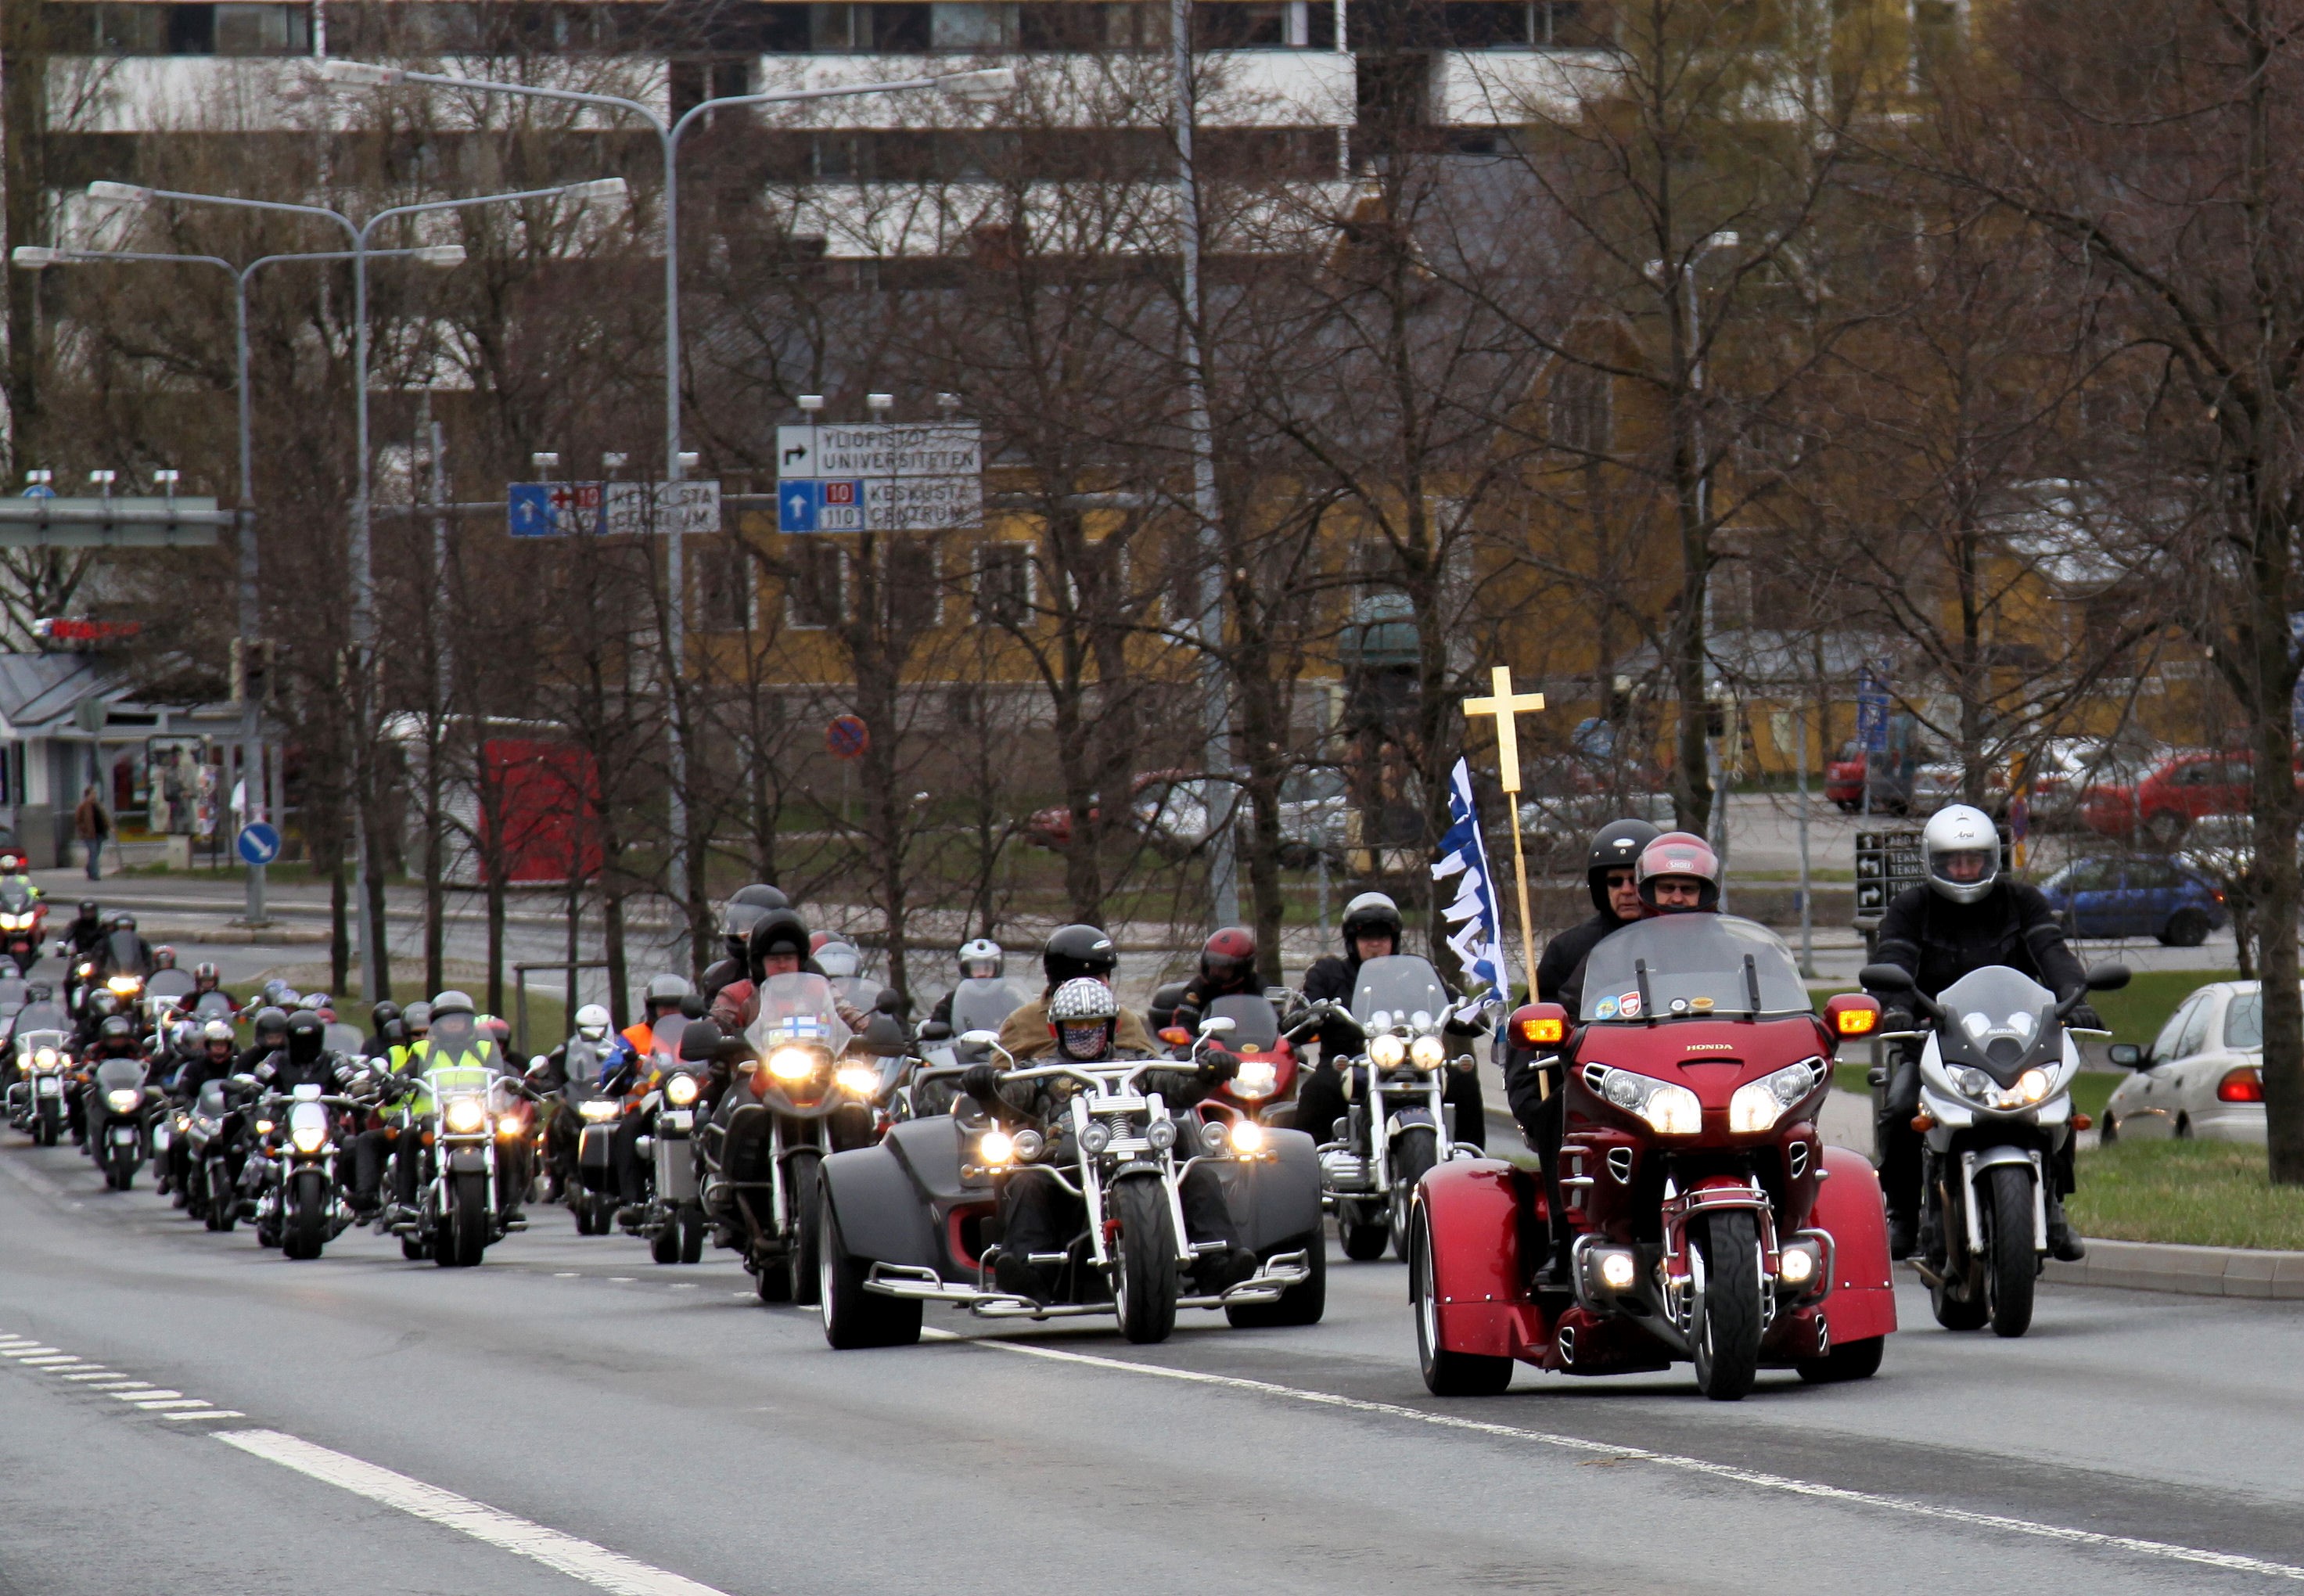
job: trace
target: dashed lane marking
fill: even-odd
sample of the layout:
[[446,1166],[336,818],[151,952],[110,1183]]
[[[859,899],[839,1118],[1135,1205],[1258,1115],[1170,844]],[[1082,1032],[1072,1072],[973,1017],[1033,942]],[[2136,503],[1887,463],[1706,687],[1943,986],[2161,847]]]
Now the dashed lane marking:
[[723,1596],[714,1588],[412,1478],[275,1430],[243,1430],[216,1432],[216,1439],[243,1452],[535,1561],[618,1596]]
[[1017,1355],[1229,1390],[1310,1405],[1374,1415],[1700,1475],[1771,1491],[2066,1544],[2304,1583],[2304,1567],[2239,1554],[2140,1538],[2117,1535],[1846,1488],[1690,1456],[1608,1443],[1240,1377],[1147,1364],[1015,1341],[960,1337],[949,1331],[924,1329],[922,1336]]

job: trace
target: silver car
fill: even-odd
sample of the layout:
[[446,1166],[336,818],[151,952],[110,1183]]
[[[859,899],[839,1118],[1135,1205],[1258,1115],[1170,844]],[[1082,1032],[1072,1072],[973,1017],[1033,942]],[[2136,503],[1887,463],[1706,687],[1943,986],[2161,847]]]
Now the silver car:
[[2100,1133],[2107,1143],[2123,1136],[2197,1138],[2263,1144],[2267,1137],[2261,1079],[2262,1009],[2257,981],[2217,982],[2199,988],[2187,998],[2147,1050],[2126,1043],[2111,1048],[2112,1061],[2133,1072],[2113,1091],[2106,1105]]

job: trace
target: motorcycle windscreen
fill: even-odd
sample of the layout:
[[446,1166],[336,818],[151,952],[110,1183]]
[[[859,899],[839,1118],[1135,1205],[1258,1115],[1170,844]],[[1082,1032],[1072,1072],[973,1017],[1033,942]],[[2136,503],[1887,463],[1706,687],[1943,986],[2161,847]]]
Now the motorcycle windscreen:
[[36,1032],[63,1032],[71,1029],[71,1023],[62,1007],[50,1000],[28,1004],[15,1014],[10,1035],[20,1043]]
[[181,1006],[187,1003],[196,989],[196,981],[190,972],[178,969],[168,969],[154,972],[145,984],[145,997],[156,1004],[163,999]]
[[570,1083],[580,1088],[597,1087],[605,1070],[606,1050],[578,1037],[568,1043],[563,1055],[563,1071]]
[[2053,993],[2011,967],[1995,965],[1974,970],[1937,994],[1937,1001],[1950,1017],[1939,1034],[1939,1048],[1945,1062],[1978,1065],[2005,1087],[2031,1065],[2061,1054],[2062,1027],[2054,1015],[2056,1000]]
[[209,991],[199,995],[193,1002],[191,1012],[195,1017],[204,1021],[212,1018],[223,1019],[229,1022],[234,1019],[231,998],[222,991]]
[[1351,1015],[1364,1024],[1378,1028],[1398,1023],[1423,1026],[1436,1022],[1451,999],[1434,966],[1419,956],[1398,955],[1366,961],[1361,964],[1351,1005]]
[[1232,1018],[1234,1029],[1222,1039],[1224,1046],[1232,1050],[1269,1051],[1277,1044],[1279,1034],[1279,1015],[1271,1002],[1261,996],[1241,994],[1218,998],[1211,1002],[1205,1016]]
[[115,1058],[99,1061],[95,1073],[96,1085],[101,1092],[122,1088],[140,1088],[144,1083],[147,1073],[145,1065],[137,1059]]
[[682,1038],[690,1021],[682,1014],[676,1011],[656,1021],[651,1031],[651,1053],[656,1068],[661,1069],[674,1066],[679,1060]]
[[20,878],[13,876],[0,879],[0,912],[13,913],[24,913],[31,909],[35,903],[30,885]]
[[845,1049],[853,1034],[838,1015],[834,989],[826,978],[808,972],[773,975],[759,987],[758,1016],[746,1032],[746,1040],[764,1057],[777,1047],[794,1045],[824,1048],[836,1057]]
[[1025,1001],[1022,993],[1001,978],[966,978],[954,989],[951,1008],[951,1028],[955,1036],[977,1030],[998,1030],[1009,1015]]
[[107,974],[124,973],[143,976],[147,974],[145,955],[141,939],[135,931],[115,930],[106,938],[104,968]]
[[200,1086],[196,1101],[197,1112],[219,1121],[229,1110],[224,1082],[221,1080],[209,1080]]
[[365,1053],[366,1037],[358,1026],[341,1021],[328,1023],[324,1031],[324,1048],[356,1059]]
[[1653,918],[1623,927],[1596,944],[1585,964],[1581,1019],[1597,1023],[1812,1012],[1812,1005],[1790,949],[1774,933],[1755,922],[1722,914],[1691,913]]

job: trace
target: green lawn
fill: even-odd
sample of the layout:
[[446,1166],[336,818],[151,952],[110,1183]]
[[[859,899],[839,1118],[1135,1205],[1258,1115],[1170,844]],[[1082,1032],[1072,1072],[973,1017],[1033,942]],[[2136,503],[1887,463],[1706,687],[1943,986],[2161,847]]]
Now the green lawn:
[[2118,1040],[2148,1045],[2184,998],[2199,987],[2213,982],[2237,979],[2237,972],[2228,971],[2157,971],[2135,972],[2127,987],[2119,990],[2095,994],[2092,1002]]
[[[2108,1097],[2125,1076],[2125,1071],[2081,1071],[2075,1076],[2071,1094],[2078,1111],[2099,1118]],[[1869,1098],[1870,1089],[1867,1078],[1869,1064],[1861,1058],[1851,1061],[1844,1059],[1835,1065],[1834,1084],[1838,1089]]]
[[2067,1206],[2074,1221],[2085,1235],[2113,1239],[2281,1250],[2304,1250],[2304,1187],[2273,1187],[2268,1181],[2265,1150],[2252,1145],[2195,1141],[2123,1141],[2112,1147],[2079,1154],[2077,1192]]

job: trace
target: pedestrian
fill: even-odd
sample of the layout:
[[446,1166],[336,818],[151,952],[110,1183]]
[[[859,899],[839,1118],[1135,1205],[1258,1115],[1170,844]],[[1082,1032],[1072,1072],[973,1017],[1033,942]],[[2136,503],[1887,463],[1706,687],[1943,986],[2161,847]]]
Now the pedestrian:
[[91,881],[100,879],[101,853],[111,830],[111,820],[100,800],[96,784],[89,783],[74,814],[75,835],[86,847],[86,876]]

